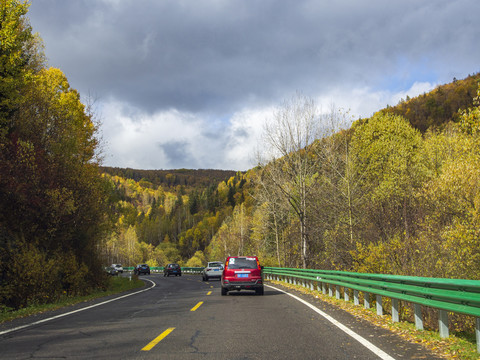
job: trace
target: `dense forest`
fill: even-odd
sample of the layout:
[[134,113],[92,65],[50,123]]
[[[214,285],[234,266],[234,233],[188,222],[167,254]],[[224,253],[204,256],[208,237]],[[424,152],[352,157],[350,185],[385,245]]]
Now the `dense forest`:
[[276,109],[262,139],[265,149],[257,155],[258,165],[246,172],[215,170],[143,170],[102,167],[98,157],[98,122],[59,69],[47,68],[40,38],[33,34],[27,18],[28,4],[10,0],[1,4],[0,56],[0,311],[56,300],[60,297],[85,293],[106,285],[102,267],[111,263],[121,263],[126,266],[147,262],[153,267],[175,262],[188,266],[203,266],[208,260],[223,260],[227,255],[254,254],[267,266],[305,267],[381,273],[475,279],[480,279],[480,74],[437,87],[429,93],[403,100],[397,105],[380,110],[370,118],[352,120],[346,113],[334,110],[328,114],[320,114],[313,100],[298,95]]
[[[209,185],[186,186],[182,185],[172,186],[163,185],[155,186],[144,178],[139,181],[105,173],[104,177],[110,184],[112,207],[112,215],[115,220],[115,228],[102,246],[105,263],[120,263],[131,266],[146,261],[151,266],[162,266],[169,262],[175,262],[190,266],[203,266],[205,261],[205,251],[214,236],[225,221],[231,217],[237,204],[244,204],[249,195],[248,176],[239,172],[222,172],[235,175],[217,183],[215,176],[222,171],[215,171]],[[199,180],[203,181],[207,172],[201,171]],[[194,179],[192,183],[197,183]]]
[[[156,187],[160,186],[169,188],[178,186],[179,185],[186,187],[203,187],[224,181],[235,175],[235,171],[211,169],[199,169],[195,170],[189,169],[163,170],[146,170],[126,168],[106,167],[101,167],[101,171],[110,175],[122,177],[126,179],[130,179],[138,182],[141,180],[145,181]],[[144,184],[148,187],[150,184]]]

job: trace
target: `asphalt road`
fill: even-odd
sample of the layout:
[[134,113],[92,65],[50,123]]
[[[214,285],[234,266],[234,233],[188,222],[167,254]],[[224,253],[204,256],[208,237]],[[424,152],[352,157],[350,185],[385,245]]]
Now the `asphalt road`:
[[[142,277],[148,284],[142,293],[131,293],[116,300],[119,296],[108,298],[109,303],[101,304],[105,299],[0,325],[0,359],[389,359],[437,359],[433,355],[413,344],[408,343],[385,330],[377,328],[327,304],[306,295],[296,294],[296,298],[274,288],[266,287],[264,296],[258,296],[251,292],[233,292],[221,297],[219,280],[203,282],[200,276],[165,277],[154,274]],[[67,313],[93,305],[98,305],[72,314]],[[330,316],[337,320],[329,320],[324,317]],[[51,320],[47,320],[53,316],[61,316]]]

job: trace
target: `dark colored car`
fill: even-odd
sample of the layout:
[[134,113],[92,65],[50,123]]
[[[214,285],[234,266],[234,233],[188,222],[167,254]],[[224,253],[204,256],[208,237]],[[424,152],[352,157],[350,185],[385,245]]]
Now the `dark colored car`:
[[182,274],[180,265],[173,263],[171,264],[169,264],[164,267],[164,277],[167,276],[173,275],[177,276],[181,276]]
[[260,264],[256,256],[249,257],[245,256],[233,256],[227,258],[221,278],[221,295],[227,295],[229,291],[236,290],[238,291],[243,290],[254,290],[257,295],[263,295],[264,291],[262,271],[263,267]]
[[138,275],[145,274],[150,274],[150,267],[146,264],[138,264],[134,269],[134,274]]

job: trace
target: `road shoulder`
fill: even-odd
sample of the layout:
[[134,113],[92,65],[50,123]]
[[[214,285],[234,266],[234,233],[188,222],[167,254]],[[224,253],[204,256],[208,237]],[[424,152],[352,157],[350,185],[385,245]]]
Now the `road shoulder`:
[[443,354],[435,353],[424,347],[420,344],[406,340],[398,334],[369,321],[364,318],[351,313],[330,302],[323,299],[324,295],[285,284],[281,282],[274,281],[266,283],[299,297],[303,300],[316,307],[347,327],[390,355],[395,358],[410,359],[418,359],[420,358],[438,360],[447,358]]

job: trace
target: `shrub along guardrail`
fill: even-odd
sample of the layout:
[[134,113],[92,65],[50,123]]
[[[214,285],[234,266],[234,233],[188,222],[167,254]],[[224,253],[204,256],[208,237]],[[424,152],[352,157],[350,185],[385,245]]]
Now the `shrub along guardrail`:
[[392,321],[399,322],[399,312],[400,300],[414,304],[414,316],[416,328],[423,331],[422,305],[439,310],[439,328],[440,336],[444,338],[449,337],[448,318],[448,312],[459,313],[476,317],[476,331],[477,351],[480,352],[480,281],[471,280],[448,279],[404,276],[358,273],[335,271],[265,267],[263,271],[267,279],[283,281],[292,284],[308,287],[313,290],[316,283],[318,291],[333,296],[334,286],[336,299],[341,299],[341,288],[343,288],[344,300],[349,302],[352,290],[354,305],[359,305],[359,292],[363,293],[365,308],[370,308],[370,294],[376,295],[376,310],[378,315],[383,315],[382,297],[387,297],[392,299]]

